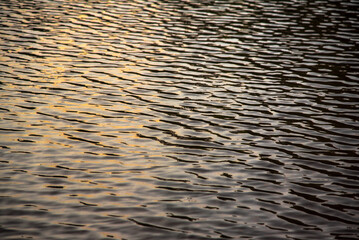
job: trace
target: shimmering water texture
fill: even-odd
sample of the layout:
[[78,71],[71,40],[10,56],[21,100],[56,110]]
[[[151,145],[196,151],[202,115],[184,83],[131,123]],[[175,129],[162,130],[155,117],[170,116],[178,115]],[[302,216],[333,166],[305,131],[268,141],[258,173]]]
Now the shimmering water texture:
[[147,0],[0,0],[1,89],[0,156],[0,239],[126,239],[130,240],[223,239],[260,239],[264,240],[297,239],[359,239],[359,0]]

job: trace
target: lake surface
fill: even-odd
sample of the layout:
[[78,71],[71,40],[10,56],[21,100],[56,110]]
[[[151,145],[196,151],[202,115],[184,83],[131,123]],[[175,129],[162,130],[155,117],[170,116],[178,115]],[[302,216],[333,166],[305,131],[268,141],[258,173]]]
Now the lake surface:
[[286,1],[262,0],[130,0],[126,1],[104,0],[10,0],[0,2],[0,117],[0,203],[0,239],[126,239],[130,240],[183,239],[327,239],[359,239],[359,0],[290,0]]

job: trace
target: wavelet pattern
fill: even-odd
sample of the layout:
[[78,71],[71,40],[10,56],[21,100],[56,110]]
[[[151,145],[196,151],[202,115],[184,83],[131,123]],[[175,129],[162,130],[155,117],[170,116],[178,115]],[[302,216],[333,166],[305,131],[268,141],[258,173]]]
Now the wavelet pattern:
[[359,239],[359,109],[359,3],[355,0],[302,1],[224,0],[185,1],[165,0],[87,0],[9,0],[0,2],[0,166],[0,239],[154,239]]

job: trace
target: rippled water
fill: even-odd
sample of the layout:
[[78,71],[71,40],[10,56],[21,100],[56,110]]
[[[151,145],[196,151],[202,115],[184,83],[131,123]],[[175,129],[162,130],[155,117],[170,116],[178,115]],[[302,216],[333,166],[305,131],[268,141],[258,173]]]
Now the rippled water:
[[359,0],[290,0],[286,1],[242,0],[130,0],[126,1],[104,0],[2,0],[0,4],[1,87],[0,94],[1,200],[0,239],[227,239],[359,239]]

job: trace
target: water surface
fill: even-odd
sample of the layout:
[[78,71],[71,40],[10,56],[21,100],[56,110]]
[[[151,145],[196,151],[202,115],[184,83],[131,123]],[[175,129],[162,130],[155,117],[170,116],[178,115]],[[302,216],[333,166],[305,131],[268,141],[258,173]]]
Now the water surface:
[[144,239],[359,239],[359,73],[359,2],[355,0],[310,1],[306,0],[271,1],[257,0],[152,0],[104,1],[88,0],[11,0],[0,2],[0,118],[0,178],[0,239]]

